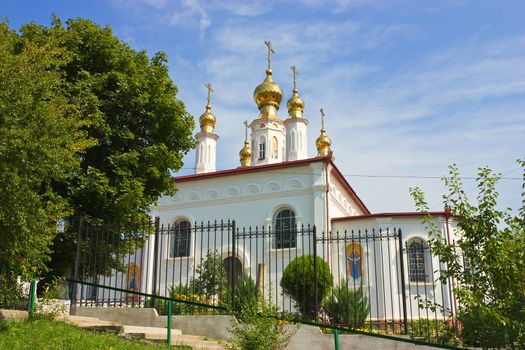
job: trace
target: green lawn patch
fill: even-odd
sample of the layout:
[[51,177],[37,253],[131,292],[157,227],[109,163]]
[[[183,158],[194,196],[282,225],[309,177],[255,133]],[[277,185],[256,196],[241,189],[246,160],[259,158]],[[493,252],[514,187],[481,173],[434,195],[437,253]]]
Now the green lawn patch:
[[[11,321],[0,321],[0,349],[9,349],[13,350],[24,349],[55,350],[71,349],[80,350],[150,350],[166,349],[166,344],[154,344],[120,338],[114,334],[89,331],[62,322],[45,319],[33,319],[35,320]],[[174,347],[174,349],[183,350],[191,350],[191,347]]]

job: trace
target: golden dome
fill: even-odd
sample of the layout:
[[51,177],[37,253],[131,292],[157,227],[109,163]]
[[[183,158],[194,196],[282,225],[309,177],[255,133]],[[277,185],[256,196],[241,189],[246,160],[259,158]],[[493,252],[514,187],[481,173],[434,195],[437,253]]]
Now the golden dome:
[[271,69],[266,69],[266,77],[264,81],[254,89],[254,100],[260,110],[263,105],[271,105],[278,109],[283,98],[283,92],[280,86],[272,80],[272,73]]
[[324,130],[321,130],[321,135],[317,138],[316,142],[316,146],[318,151],[318,155],[321,156],[326,156],[328,155],[330,150],[331,142],[330,138],[327,136]]
[[318,151],[318,156],[328,156],[330,152],[331,141],[330,139],[326,134],[326,132],[324,128],[324,111],[321,107],[320,113],[321,111],[321,123],[322,121],[321,133],[319,137],[317,138],[316,143],[316,147]]
[[216,124],[216,118],[211,112],[211,108],[208,104],[208,106],[206,106],[206,111],[201,115],[199,119],[201,130],[201,132],[213,132]]
[[299,97],[297,88],[296,90],[294,88],[292,97],[288,100],[287,105],[288,111],[297,110],[304,111],[304,101]]
[[244,146],[239,153],[241,166],[250,166],[251,162],[252,153],[249,145],[249,142],[245,141],[244,144]]

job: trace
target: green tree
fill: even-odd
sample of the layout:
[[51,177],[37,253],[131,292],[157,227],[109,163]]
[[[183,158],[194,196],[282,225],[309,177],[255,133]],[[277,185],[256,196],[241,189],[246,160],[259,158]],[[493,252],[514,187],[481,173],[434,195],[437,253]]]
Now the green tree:
[[[83,130],[96,143],[80,154],[81,169],[71,173],[73,178],[59,179],[54,184],[54,189],[67,199],[72,209],[71,217],[91,221],[111,220],[118,222],[145,220],[149,208],[163,194],[173,194],[176,188],[170,174],[180,169],[183,156],[195,145],[192,137],[193,119],[186,111],[183,103],[175,97],[178,91],[168,74],[167,57],[161,51],[150,58],[145,51],[136,51],[127,44],[115,37],[109,27],[103,28],[88,20],[79,18],[67,20],[64,24],[55,17],[51,26],[47,27],[31,23],[22,27],[22,36],[27,42],[41,43],[49,41],[55,43],[55,48],[67,52],[68,59],[60,68],[63,98],[83,123]],[[76,242],[76,229],[66,230],[54,240],[52,268],[57,272],[67,273],[64,269],[73,265]],[[98,246],[92,245],[96,249],[108,245],[102,239]],[[122,232],[115,232],[114,236],[120,237]]]
[[[429,229],[429,244],[444,264],[439,277],[445,282],[451,279],[456,281],[456,294],[459,306],[458,315],[460,323],[461,336],[467,345],[480,346],[486,348],[519,346],[525,344],[525,193],[522,193],[522,206],[515,214],[510,208],[503,212],[497,208],[498,193],[495,188],[500,176],[487,168],[480,168],[477,177],[478,192],[476,205],[470,202],[464,189],[458,169],[454,166],[450,166],[450,177],[443,179],[449,193],[444,197],[458,228],[455,245],[451,245],[446,236],[444,236],[429,215],[425,216],[424,222]],[[423,193],[419,188],[410,189],[419,211],[430,212]],[[525,171],[524,171],[522,189],[525,189]],[[525,162],[519,161],[521,167],[525,169]]]
[[0,268],[16,268],[16,273],[26,277],[42,273],[51,253],[50,246],[58,231],[58,220],[72,214],[67,196],[53,188],[56,182],[68,182],[80,169],[81,153],[91,144],[84,129],[88,126],[79,116],[79,112],[66,96],[63,83],[64,69],[71,56],[54,37],[31,40],[24,34],[20,35],[8,27],[7,23],[0,23],[0,189]]
[[227,290],[227,277],[221,256],[216,250],[210,251],[207,252],[205,259],[196,267],[196,272],[198,276],[190,281],[191,286],[193,291],[209,300],[214,296],[221,296],[221,294]]
[[[328,265],[322,258],[317,257],[317,285],[315,285],[314,258],[312,255],[305,255],[294,259],[288,264],[283,273],[280,283],[283,292],[292,298],[296,303],[302,315],[311,319],[315,318],[315,305],[320,305],[323,300],[332,288],[333,278]],[[317,300],[316,297],[316,288],[317,290]]]

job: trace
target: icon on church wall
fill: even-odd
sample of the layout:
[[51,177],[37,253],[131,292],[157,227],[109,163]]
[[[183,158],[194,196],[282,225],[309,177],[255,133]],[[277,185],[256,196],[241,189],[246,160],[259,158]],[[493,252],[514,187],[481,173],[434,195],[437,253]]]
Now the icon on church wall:
[[[136,292],[140,292],[140,266],[136,264],[132,263],[128,265],[127,274],[127,280],[126,278],[127,284],[126,289]],[[129,293],[128,298],[129,300],[138,299],[139,297],[138,295],[130,294]]]
[[272,157],[275,159],[279,158],[278,157],[278,142],[276,137],[274,136],[272,139]]
[[347,277],[350,281],[350,278],[356,280],[362,277],[362,248],[360,244],[356,242],[351,242],[353,243],[348,244],[346,248]]

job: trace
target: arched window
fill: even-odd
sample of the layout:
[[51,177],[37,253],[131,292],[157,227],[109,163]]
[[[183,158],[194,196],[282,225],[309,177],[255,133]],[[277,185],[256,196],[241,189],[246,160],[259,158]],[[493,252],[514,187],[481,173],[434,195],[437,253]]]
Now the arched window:
[[265,159],[265,153],[266,145],[266,141],[264,136],[262,136],[259,141],[259,158],[260,160]]
[[275,234],[274,247],[275,249],[292,248],[296,247],[297,243],[297,238],[296,225],[295,214],[292,210],[288,209],[282,209],[276,213],[275,218]]
[[348,280],[357,280],[363,276],[363,250],[359,242],[350,242],[346,247],[346,252],[347,276]]
[[407,251],[409,266],[409,282],[428,282],[427,266],[427,262],[428,248],[426,244],[422,239],[418,238],[414,238],[407,242]]
[[170,258],[181,257],[186,257],[190,255],[190,246],[191,230],[191,226],[190,222],[184,219],[180,219],[175,222],[172,227],[171,241],[170,248]]
[[274,136],[272,139],[272,157],[275,159],[279,158],[278,157],[278,141],[276,137]]

